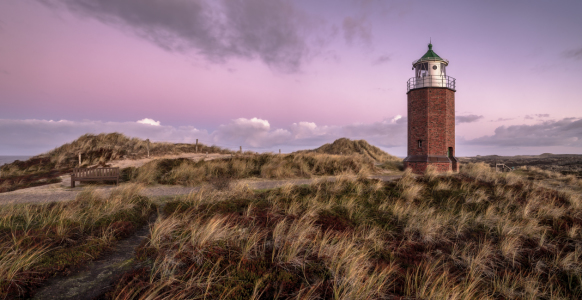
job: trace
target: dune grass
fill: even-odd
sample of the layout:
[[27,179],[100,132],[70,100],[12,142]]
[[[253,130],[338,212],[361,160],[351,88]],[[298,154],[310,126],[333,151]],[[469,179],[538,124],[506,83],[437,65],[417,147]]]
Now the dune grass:
[[[49,172],[64,169],[68,170],[74,167],[86,167],[94,165],[104,165],[110,161],[125,157],[133,159],[147,157],[148,151],[151,156],[156,156],[169,154],[192,153],[196,151],[196,144],[178,144],[163,142],[150,142],[137,138],[130,138],[120,133],[97,134],[85,134],[73,142],[65,144],[46,153],[33,157],[26,161],[19,161],[2,166],[0,175],[4,178],[29,174],[36,174]],[[197,148],[199,153],[217,153],[228,154],[234,152],[215,146],[207,146],[200,143]],[[82,165],[79,165],[78,154],[82,153]]]
[[[148,153],[152,156],[158,156],[170,154],[191,153],[216,153],[227,154],[235,152],[215,146],[207,146],[203,144],[179,144],[160,142],[148,142],[138,138],[131,138],[119,133],[112,133],[106,134],[102,133],[97,135],[87,134],[70,143],[65,144],[46,153],[31,158],[25,161],[18,161],[0,166],[0,193],[18,189],[60,182],[59,175],[70,173],[72,168],[105,166],[111,161],[123,158],[134,159],[147,157]],[[82,164],[79,165],[78,154],[82,154]]]
[[358,154],[378,162],[395,162],[402,161],[402,159],[389,154],[377,147],[369,144],[366,140],[352,140],[345,138],[340,138],[331,143],[325,144],[318,148],[313,150],[304,150],[296,152],[298,153],[318,153],[323,154],[346,155]]
[[383,182],[363,178],[343,177],[334,182],[320,180],[310,185],[285,187],[256,193],[240,185],[227,191],[206,189],[167,203],[162,214],[151,228],[147,243],[136,254],[145,266],[125,275],[107,296],[112,299],[471,299],[579,299],[582,295],[582,199],[543,187],[524,177],[493,172],[482,164],[469,164],[458,174],[438,174],[430,170],[423,176],[415,176],[407,171],[398,182]]
[[162,159],[152,161],[139,168],[129,168],[122,170],[124,179],[145,184],[172,184],[192,186],[222,178],[233,179],[252,178],[278,179],[289,178],[310,178],[314,176],[331,175],[357,175],[364,176],[376,170],[371,159],[358,154],[346,155],[332,155],[312,153],[305,153],[281,155],[267,153],[259,154],[235,156],[231,158],[197,162],[187,159]]
[[111,248],[117,239],[125,237],[134,232],[138,226],[144,223],[155,208],[147,198],[139,195],[140,186],[128,185],[114,190],[109,197],[103,198],[92,188],[86,189],[76,197],[75,201],[44,204],[13,204],[0,206],[0,299],[27,298],[32,290],[49,277],[59,274],[67,274],[69,270],[97,257],[104,251]]

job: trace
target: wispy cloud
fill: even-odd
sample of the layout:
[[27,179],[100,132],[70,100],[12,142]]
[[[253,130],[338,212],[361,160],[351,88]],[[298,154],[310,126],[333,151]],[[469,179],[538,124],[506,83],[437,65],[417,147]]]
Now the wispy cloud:
[[[135,122],[107,122],[86,120],[82,121],[74,121],[62,120],[58,121],[48,120],[38,120],[34,119],[22,120],[0,119],[0,154],[9,155],[13,154],[30,155],[39,154],[71,141],[86,133],[121,132],[131,137],[149,138],[155,141],[184,142],[192,143],[197,137],[208,137],[208,131],[197,129],[191,126],[176,127],[168,126],[156,126]],[[206,141],[211,141],[207,138]]]
[[491,120],[490,122],[502,122],[507,121],[514,120],[514,118],[499,118],[495,120]]
[[456,124],[467,123],[471,123],[476,122],[484,117],[481,115],[476,115],[472,114],[470,115],[464,115],[456,116]]
[[391,60],[391,56],[389,55],[382,55],[378,57],[371,63],[374,65],[379,65],[390,61]]
[[557,121],[546,121],[533,125],[524,125],[502,126],[496,128],[494,134],[489,136],[485,136],[466,141],[459,141],[463,144],[472,145],[477,145],[500,146],[504,147],[515,146],[533,147],[544,146],[574,146],[578,147],[582,146],[582,119],[574,118],[567,118]]
[[350,45],[358,41],[359,41],[366,45],[371,45],[372,41],[372,35],[371,26],[369,25],[365,16],[353,17],[349,16],[343,19],[342,27],[346,43]]
[[406,133],[407,119],[399,116],[379,122],[367,124],[353,124],[342,126],[322,126],[312,122],[296,122],[285,128],[273,128],[267,120],[256,118],[239,118],[219,126],[213,131],[202,130],[191,126],[183,126],[177,127],[164,125],[157,121],[147,118],[134,122],[71,121],[65,120],[56,121],[50,120],[20,120],[0,119],[0,155],[16,154],[29,155],[39,154],[71,141],[86,133],[120,132],[132,137],[147,138],[153,141],[163,141],[177,143],[191,143],[198,139],[203,143],[234,149],[240,146],[247,148],[264,151],[276,150],[276,148],[308,148],[317,147],[341,137],[346,137],[354,139],[365,139],[373,144],[384,147],[398,147],[406,145]]
[[567,58],[571,59],[580,60],[582,59],[582,47],[579,48],[565,51],[563,54],[564,57]]
[[532,115],[527,115],[523,118],[525,119],[530,120],[537,118],[538,119],[547,118],[551,116],[548,114],[534,114]]

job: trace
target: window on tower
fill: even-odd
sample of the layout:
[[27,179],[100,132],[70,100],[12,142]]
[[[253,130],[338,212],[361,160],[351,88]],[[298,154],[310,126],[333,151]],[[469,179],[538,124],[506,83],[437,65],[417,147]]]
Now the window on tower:
[[428,75],[428,63],[421,63],[417,65],[417,77],[424,77]]
[[422,148],[422,140],[418,140],[418,148]]

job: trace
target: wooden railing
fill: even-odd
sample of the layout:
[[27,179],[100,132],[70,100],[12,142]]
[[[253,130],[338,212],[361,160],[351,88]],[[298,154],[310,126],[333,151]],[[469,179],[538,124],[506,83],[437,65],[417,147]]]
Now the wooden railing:
[[496,168],[496,172],[502,172],[506,171],[509,172],[513,171],[513,169],[506,165],[502,163],[496,163],[495,168]]

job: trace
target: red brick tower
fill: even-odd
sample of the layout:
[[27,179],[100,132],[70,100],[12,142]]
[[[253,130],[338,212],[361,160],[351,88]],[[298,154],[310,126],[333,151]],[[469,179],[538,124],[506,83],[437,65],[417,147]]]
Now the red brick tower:
[[432,50],[432,44],[429,44],[426,54],[412,63],[416,76],[408,80],[407,94],[408,98],[408,155],[404,162],[404,168],[411,168],[414,173],[423,173],[429,164],[435,167],[438,171],[443,172],[451,170],[457,172],[460,165],[455,157],[455,79],[445,74],[449,61],[440,57]]

